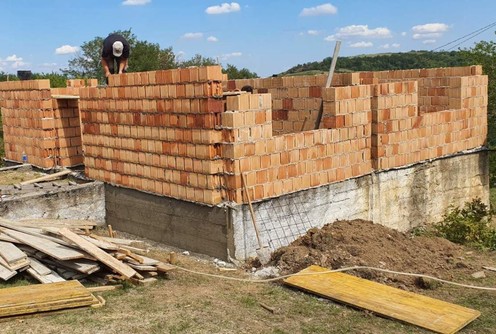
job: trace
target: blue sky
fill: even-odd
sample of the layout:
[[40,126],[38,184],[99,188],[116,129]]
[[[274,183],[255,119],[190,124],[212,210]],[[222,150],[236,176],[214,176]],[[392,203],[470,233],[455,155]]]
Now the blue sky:
[[[218,59],[222,65],[229,63],[240,67],[245,67],[264,77],[281,72],[299,63],[318,61],[332,54],[336,40],[342,40],[340,55],[345,56],[386,52],[403,52],[413,50],[431,50],[471,33],[496,21],[496,0],[374,0],[335,0],[330,2],[309,0],[275,1],[261,0],[226,2],[210,0],[0,0],[0,71],[12,73],[22,69],[30,69],[35,72],[51,72],[67,67],[67,61],[76,55],[81,44],[98,36],[105,37],[110,31],[131,29],[139,39],[159,44],[163,48],[171,46],[179,59],[188,59],[197,54]],[[494,27],[459,46],[470,47],[476,42],[482,40],[495,40]]]

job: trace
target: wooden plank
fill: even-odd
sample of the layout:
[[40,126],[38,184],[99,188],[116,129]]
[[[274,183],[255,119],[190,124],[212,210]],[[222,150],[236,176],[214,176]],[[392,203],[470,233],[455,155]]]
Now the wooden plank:
[[10,230],[13,230],[27,234],[40,238],[46,239],[64,246],[70,247],[71,245],[64,241],[60,239],[47,235],[43,233],[42,229],[33,227],[27,227],[17,226],[14,224],[12,224],[12,221],[1,218],[0,219],[0,227],[2,227],[6,228]]
[[132,245],[144,247],[146,246],[144,242],[139,240],[133,240],[117,238],[113,238],[98,236],[92,234],[91,236],[100,240],[109,242],[117,245],[121,245],[130,246]]
[[0,168],[0,172],[12,170],[18,169],[24,167],[28,168],[28,166],[31,170],[31,164],[22,164],[18,165],[5,167]]
[[68,228],[63,228],[58,232],[69,240],[77,245],[82,249],[109,267],[125,277],[130,278],[136,275],[136,271],[130,267],[118,260],[80,236],[72,232]]
[[1,231],[0,234],[0,240],[2,241],[14,243],[19,243],[19,241],[15,239],[8,236],[9,235],[3,234]]
[[27,271],[30,275],[41,283],[46,284],[51,283],[62,282],[66,280],[57,274],[54,272],[49,273],[51,274],[44,275],[40,275],[37,271],[32,268],[28,268]]
[[[399,320],[440,333],[455,333],[480,315],[479,311],[446,302],[425,296],[391,287],[343,273],[336,272],[313,275],[299,276],[292,276],[284,280],[285,284],[356,307],[374,312],[383,316]],[[329,270],[318,266],[311,266],[299,272],[303,274],[318,273]]]
[[23,219],[11,222],[16,226],[33,227],[43,228],[48,227],[62,227],[79,228],[83,229],[87,228],[91,229],[98,225],[96,222],[88,220],[68,219],[58,219],[40,218],[35,219]]
[[122,289],[123,287],[123,285],[108,285],[110,286],[105,286],[91,287],[87,288],[87,290],[93,293],[98,292],[103,292],[112,291],[118,289]]
[[69,95],[57,94],[53,94],[50,96],[54,99],[79,99],[80,97],[81,96],[73,95]]
[[160,262],[161,261],[157,260],[147,257],[140,255],[140,256],[143,261],[142,263],[139,262],[130,257],[126,257],[126,262],[136,265],[140,265],[153,266],[159,264]]
[[163,272],[168,273],[166,272],[172,271],[177,269],[177,267],[173,265],[164,263],[159,263],[156,267],[159,272]]
[[81,235],[82,238],[92,243],[98,247],[105,250],[115,251],[119,249],[119,246],[116,245],[109,242],[97,239],[94,238],[89,236]]
[[82,252],[75,249],[64,246],[46,239],[41,238],[26,234],[21,232],[3,228],[0,228],[0,231],[38,250],[59,260],[67,260],[85,258],[86,254]]
[[17,262],[26,258],[28,256],[23,252],[17,247],[14,244],[2,241],[0,241],[0,257],[1,257],[9,264]]
[[33,258],[29,258],[30,262],[30,267],[38,273],[38,274],[43,276],[48,275],[52,273],[52,270],[37,260]]
[[81,259],[65,261],[56,260],[54,261],[48,260],[43,260],[51,265],[59,267],[63,267],[69,269],[85,274],[91,274],[101,269],[100,265],[96,262],[91,260]]
[[0,264],[0,279],[3,279],[1,280],[6,281],[11,278],[17,274],[17,272],[9,269]]
[[129,266],[134,269],[141,271],[157,271],[157,267],[153,266],[143,265],[137,265],[129,263],[128,264]]
[[95,297],[83,286],[77,281],[64,281],[64,282],[17,287],[0,289],[0,318],[12,317],[29,314],[37,314],[43,312],[88,306],[98,303]]
[[4,259],[0,257],[0,264],[8,269],[13,271],[22,269],[23,268],[28,266],[30,262],[28,258],[26,258],[24,259],[11,264],[8,264]]
[[55,179],[68,174],[72,173],[72,171],[67,169],[60,172],[55,173],[47,175],[33,179],[26,181],[21,182],[20,185],[26,185],[41,182]]

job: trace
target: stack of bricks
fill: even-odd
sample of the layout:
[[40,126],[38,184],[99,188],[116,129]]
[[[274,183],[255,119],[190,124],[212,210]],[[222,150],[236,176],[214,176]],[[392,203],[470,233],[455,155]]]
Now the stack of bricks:
[[400,167],[426,160],[448,155],[483,146],[487,135],[487,77],[479,74],[474,76],[446,78],[450,82],[449,91],[449,103],[452,108],[440,111],[420,112],[418,92],[418,81],[406,81],[380,84],[376,85],[372,102],[373,114],[372,147],[373,169],[387,169]]
[[[49,80],[34,80],[30,81],[13,81],[0,83],[0,105],[2,109],[2,114],[6,159],[17,162],[22,162],[25,154],[29,163],[44,169],[59,167],[72,167],[83,163],[80,122],[78,104],[79,87],[51,88]],[[89,84],[96,84],[96,80],[91,80]],[[69,85],[71,80],[67,80]]]
[[84,87],[96,87],[98,84],[98,79],[70,79],[66,80],[66,87],[70,88],[71,87],[77,88]]
[[[243,197],[241,173],[245,174],[245,182],[251,198],[257,200],[278,196],[300,190],[319,186],[370,173],[371,169],[370,150],[370,104],[359,105],[357,110],[346,116],[346,127],[328,130],[324,129],[295,133],[291,133],[273,137],[271,133],[270,112],[270,94],[246,95],[227,97],[227,111],[222,114],[222,127],[228,142],[223,144],[222,157],[226,159],[227,187],[226,199],[239,203],[246,201]],[[326,100],[343,100],[342,91],[331,87],[325,92]],[[359,92],[365,97],[368,93],[369,87],[359,87]]]
[[56,166],[56,133],[54,115],[52,104],[50,86],[49,80],[32,80],[28,81],[14,81],[0,82],[0,104],[2,116],[5,151],[5,158],[12,161],[23,162],[23,154],[27,157],[29,163],[44,168],[51,168]]
[[482,66],[477,66],[459,67],[424,69],[400,70],[391,71],[363,72],[358,73],[360,82],[369,84],[376,83],[386,83],[413,80],[418,82],[418,95],[419,111],[421,114],[425,112],[432,112],[459,108],[458,101],[460,89],[456,82],[461,77],[479,76],[482,75]]
[[371,171],[371,145],[372,123],[372,108],[370,99],[372,86],[368,85],[354,85],[356,86],[333,87],[323,89],[323,115],[320,127],[328,129],[337,135],[332,137],[337,141],[343,143],[347,148],[341,153],[344,154],[338,167],[346,171],[345,175],[348,177],[354,177],[367,174]]
[[378,84],[373,86],[373,95],[371,102],[373,111],[372,120],[372,164],[374,169],[386,169],[408,165],[422,160],[421,153],[423,148],[422,137],[426,135],[421,129],[421,119],[418,115],[418,89],[417,82],[413,81],[398,82]]
[[[238,90],[247,85],[253,87],[255,93],[270,93],[272,96],[272,107],[273,129],[274,136],[287,133],[294,133],[313,129],[322,104],[322,88],[326,85],[327,75],[317,75],[313,76],[295,76],[277,77],[258,79],[229,80],[224,87],[229,90]],[[359,77],[358,73],[334,74],[331,86],[338,86],[353,85],[359,83]]]
[[220,65],[200,68],[191,68],[122,74],[109,77],[109,87],[81,89],[80,107],[83,126],[83,141],[86,172],[89,177],[122,186],[185,200],[210,204],[217,204],[221,202],[221,187],[224,164],[221,155],[222,132],[219,127],[224,105],[222,98],[222,75]]

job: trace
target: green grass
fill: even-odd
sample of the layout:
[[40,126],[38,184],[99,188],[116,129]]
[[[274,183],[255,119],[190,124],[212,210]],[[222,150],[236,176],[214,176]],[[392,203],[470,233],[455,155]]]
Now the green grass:
[[493,211],[494,210],[496,209],[496,188],[491,187],[490,190],[490,207]]

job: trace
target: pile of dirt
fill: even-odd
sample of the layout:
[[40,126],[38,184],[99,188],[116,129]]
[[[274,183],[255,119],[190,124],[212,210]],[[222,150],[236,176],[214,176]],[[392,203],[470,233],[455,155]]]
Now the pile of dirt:
[[[335,269],[352,266],[366,266],[382,268],[395,271],[424,274],[448,280],[458,280],[461,276],[466,277],[475,271],[480,270],[483,264],[479,263],[470,256],[474,252],[441,238],[417,236],[399,232],[371,222],[362,220],[337,221],[320,229],[314,228],[288,246],[276,250],[272,255],[272,265],[278,266],[283,274],[295,273],[310,265],[315,264],[328,268]],[[425,280],[409,276],[390,274],[377,271],[360,269],[350,273],[368,279],[409,290],[414,288],[425,287]]]

